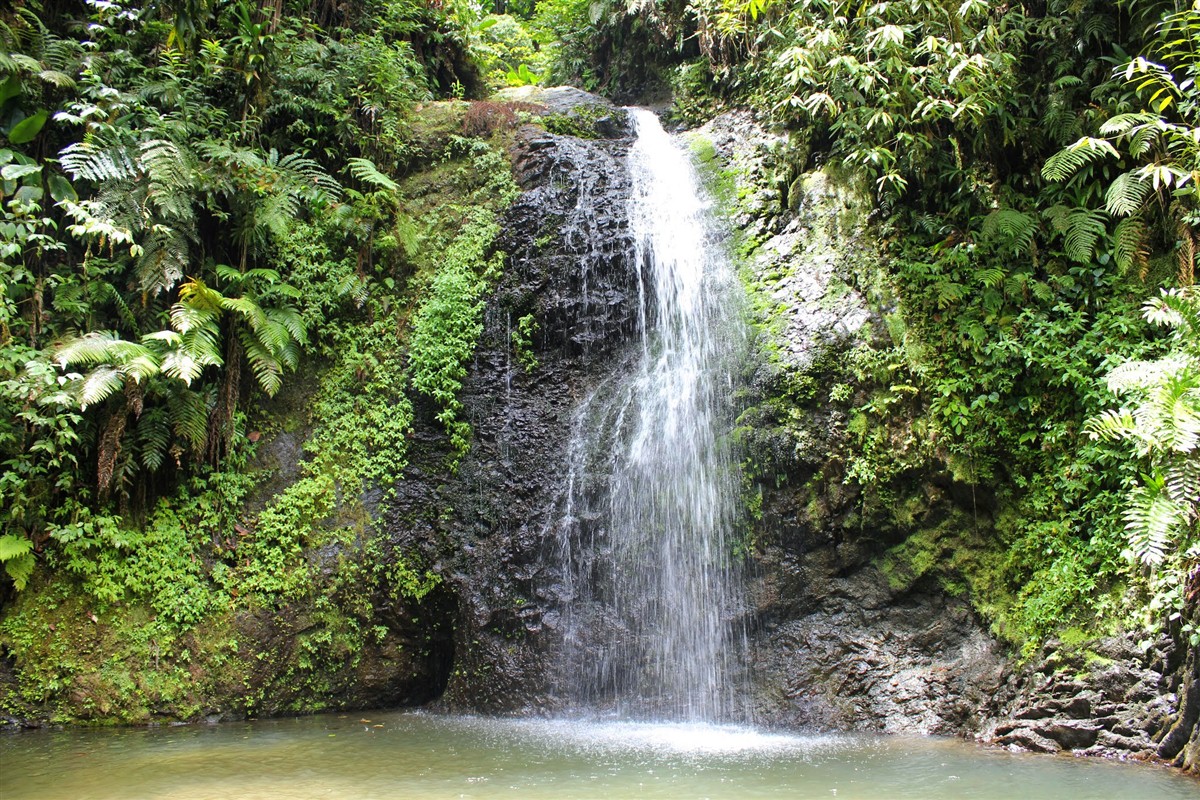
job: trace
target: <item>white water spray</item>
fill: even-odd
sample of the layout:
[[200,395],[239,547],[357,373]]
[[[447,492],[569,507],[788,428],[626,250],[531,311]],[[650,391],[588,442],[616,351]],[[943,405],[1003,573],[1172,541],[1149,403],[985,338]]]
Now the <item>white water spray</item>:
[[745,639],[734,622],[742,603],[732,560],[738,481],[730,440],[734,411],[734,373],[746,335],[741,313],[741,290],[713,226],[691,161],[649,111],[633,110],[638,137],[629,156],[634,185],[629,214],[637,255],[640,343],[628,373],[611,377],[580,405],[575,415],[559,541],[566,590],[564,680],[571,703],[588,708],[614,707],[624,717],[711,720],[741,716],[736,681],[730,680]]

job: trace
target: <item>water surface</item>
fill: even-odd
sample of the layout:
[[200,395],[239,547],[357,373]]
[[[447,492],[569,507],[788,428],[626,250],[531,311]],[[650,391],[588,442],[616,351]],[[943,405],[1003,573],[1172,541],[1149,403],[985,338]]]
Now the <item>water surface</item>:
[[783,735],[727,726],[494,719],[388,712],[155,729],[40,731],[0,737],[0,798],[38,800],[256,798],[353,800],[447,798],[595,798],[603,800],[670,798],[993,798],[1099,800],[1200,797],[1200,783],[1154,766],[1010,753],[954,740],[892,737]]

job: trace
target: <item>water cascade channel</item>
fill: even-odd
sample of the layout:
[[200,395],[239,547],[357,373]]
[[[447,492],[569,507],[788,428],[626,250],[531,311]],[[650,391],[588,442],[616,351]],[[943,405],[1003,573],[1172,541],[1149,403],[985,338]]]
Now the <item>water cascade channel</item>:
[[638,331],[627,368],[611,376],[582,401],[574,416],[566,483],[556,523],[566,601],[561,682],[567,703],[575,709],[608,709],[623,717],[713,720],[743,717],[735,676],[743,638],[738,631],[739,585],[731,556],[739,485],[729,437],[734,417],[735,374],[746,338],[740,286],[722,246],[690,160],[650,111],[632,110],[638,136],[629,156],[633,185],[629,216],[637,266]]

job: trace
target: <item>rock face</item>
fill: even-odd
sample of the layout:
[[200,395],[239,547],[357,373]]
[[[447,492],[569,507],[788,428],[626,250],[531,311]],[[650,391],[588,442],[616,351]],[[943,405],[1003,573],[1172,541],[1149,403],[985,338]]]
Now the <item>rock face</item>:
[[[1200,649],[1187,644],[1179,629],[1146,651],[1132,634],[1074,648],[1054,645],[1023,667],[988,633],[968,603],[933,580],[906,581],[886,573],[885,553],[917,528],[971,530],[982,543],[991,539],[988,505],[947,475],[925,473],[902,476],[910,491],[902,513],[870,513],[866,500],[843,481],[828,456],[847,429],[842,413],[821,397],[836,380],[850,380],[837,367],[837,355],[885,335],[879,315],[888,305],[867,223],[870,202],[835,173],[781,174],[778,155],[790,146],[786,139],[761,129],[747,113],[718,116],[696,134],[712,145],[716,162],[734,174],[741,202],[731,220],[756,246],[746,268],[769,339],[767,361],[756,370],[747,422],[749,460],[776,477],[764,490],[752,575],[755,627],[751,639],[751,672],[758,718],[768,723],[891,732],[967,734],[1015,749],[1166,760],[1191,771],[1200,768]],[[816,384],[800,413],[771,406],[769,398],[789,393],[787,382]],[[1200,624],[1200,569],[1190,586],[1192,625]]]
[[[736,173],[741,201],[732,218],[742,237],[754,241],[746,278],[755,290],[771,356],[752,367],[743,446],[763,489],[747,571],[750,590],[748,684],[759,723],[802,727],[969,735],[1024,749],[1196,761],[1197,682],[1180,678],[1197,669],[1196,649],[1161,647],[1149,656],[1122,639],[1086,652],[1059,648],[1019,670],[962,596],[931,579],[898,580],[882,557],[911,532],[896,519],[905,516],[914,527],[972,529],[985,542],[991,534],[988,504],[948,474],[902,476],[919,489],[908,498],[904,515],[875,509],[830,467],[829,454],[847,428],[846,413],[824,399],[846,375],[835,365],[839,354],[884,335],[878,261],[867,223],[869,201],[833,172],[778,173],[774,153],[789,145],[741,113],[721,116],[697,134],[711,146],[715,169]],[[552,509],[561,490],[572,409],[602,378],[627,364],[629,342],[636,329],[636,282],[626,217],[628,132],[613,109],[610,138],[586,140],[524,128],[511,151],[522,196],[508,213],[500,245],[509,261],[487,307],[486,327],[462,394],[475,441],[455,472],[445,464],[445,439],[426,408],[389,523],[396,546],[423,549],[454,597],[452,666],[441,707],[495,713],[551,713],[564,588],[556,583]],[[766,402],[784,386],[807,385],[808,404],[800,411]],[[523,354],[513,333],[529,318],[537,323]]]
[[[870,200],[851,183],[829,170],[795,175],[779,171],[788,140],[764,130],[745,112],[734,112],[716,118],[693,135],[712,146],[715,161],[733,174],[740,202],[730,221],[757,245],[745,264],[758,315],[769,340],[761,349],[768,354],[751,379],[752,400],[744,418],[748,459],[775,479],[763,489],[761,518],[755,527],[757,546],[750,571],[754,613],[750,670],[757,718],[768,723],[823,728],[942,734],[977,730],[983,723],[982,711],[1004,674],[1004,656],[964,600],[949,597],[936,584],[894,588],[875,562],[905,532],[878,526],[882,520],[860,517],[862,499],[836,478],[826,479],[828,454],[846,429],[844,414],[821,400],[840,377],[835,362],[854,347],[884,334],[869,291],[880,261],[867,226]],[[924,522],[959,514],[952,491],[937,491],[922,510]],[[770,401],[795,383],[812,383],[812,398],[799,412]]]
[[[624,158],[631,142],[623,112],[609,106],[608,139],[584,139],[556,135],[532,126],[519,130],[511,154],[522,195],[506,215],[499,247],[508,255],[504,274],[487,306],[484,332],[460,397],[475,434],[471,450],[453,475],[445,466],[442,435],[427,408],[405,479],[388,522],[398,543],[423,549],[457,596],[454,669],[441,702],[446,708],[493,712],[534,712],[551,708],[547,685],[558,603],[548,520],[563,476],[571,413],[578,399],[619,362],[636,324],[636,282],[626,216],[631,183]],[[512,337],[522,318],[533,318],[536,328],[523,359]],[[607,101],[579,92],[562,102],[598,107]]]

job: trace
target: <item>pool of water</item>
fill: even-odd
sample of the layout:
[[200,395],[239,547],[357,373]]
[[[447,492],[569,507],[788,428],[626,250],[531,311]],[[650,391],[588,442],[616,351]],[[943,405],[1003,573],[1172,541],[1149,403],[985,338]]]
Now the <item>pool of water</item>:
[[406,798],[581,798],[650,800],[654,798],[990,798],[1151,799],[1200,797],[1200,782],[1148,765],[1017,754],[950,739],[776,734],[741,727],[475,718],[389,712],[167,728],[41,731],[0,736],[0,797],[13,800],[168,798],[174,800],[209,798]]

